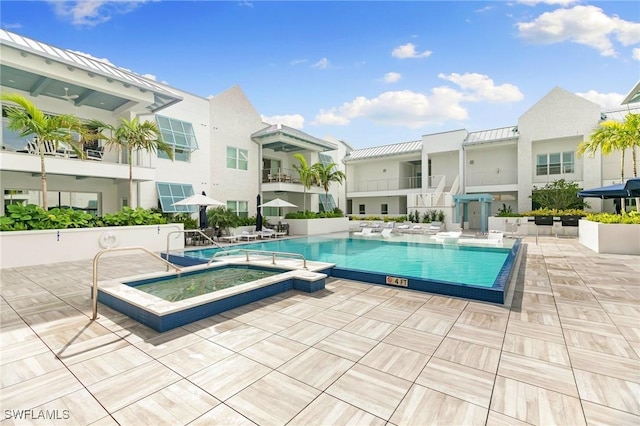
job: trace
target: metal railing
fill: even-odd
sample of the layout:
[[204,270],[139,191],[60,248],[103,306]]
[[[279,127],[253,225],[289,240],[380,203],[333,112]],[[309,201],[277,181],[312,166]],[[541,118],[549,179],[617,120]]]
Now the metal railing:
[[93,282],[92,291],[93,307],[92,320],[97,320],[98,288],[98,259],[105,253],[119,251],[132,251],[136,250],[145,252],[156,258],[164,263],[169,267],[173,267],[177,272],[181,272],[181,268],[169,262],[146,248],[139,246],[133,246],[129,247],[109,248],[99,252],[94,256],[93,263]]
[[[167,234],[167,244],[166,255],[168,261],[170,250],[170,235],[175,234],[181,233],[179,234],[195,233],[200,235],[208,240],[214,245],[224,251],[227,250],[220,245],[210,237],[200,230],[198,229],[187,229],[189,230],[184,230],[172,231]],[[170,269],[167,265],[167,271]]]
[[297,253],[283,252],[279,252],[259,250],[239,249],[235,249],[222,252],[217,252],[212,256],[207,264],[209,266],[217,257],[239,253],[245,253],[247,262],[251,261],[250,260],[249,254],[260,254],[264,255],[266,254],[272,256],[272,265],[276,265],[275,258],[276,260],[276,256],[289,257],[294,257],[302,259],[303,263],[303,269],[308,269],[306,259],[302,254]]

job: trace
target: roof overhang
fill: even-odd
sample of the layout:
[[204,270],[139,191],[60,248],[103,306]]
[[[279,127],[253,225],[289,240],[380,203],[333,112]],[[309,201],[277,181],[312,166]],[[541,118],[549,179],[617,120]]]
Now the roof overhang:
[[622,102],[623,103],[620,104],[625,105],[633,103],[640,102],[640,82],[639,80]]
[[182,97],[153,81],[99,60],[74,52],[54,47],[4,30],[0,30],[0,56],[2,60],[0,67],[0,82],[4,88],[10,88],[29,93],[31,97],[45,96],[69,101],[76,106],[88,106],[116,113],[131,111],[138,113],[154,113],[182,100]]
[[263,149],[270,149],[279,152],[293,152],[310,151],[319,152],[335,150],[339,148],[334,144],[307,134],[299,130],[280,125],[273,125],[254,133],[251,137],[253,140],[261,145]]

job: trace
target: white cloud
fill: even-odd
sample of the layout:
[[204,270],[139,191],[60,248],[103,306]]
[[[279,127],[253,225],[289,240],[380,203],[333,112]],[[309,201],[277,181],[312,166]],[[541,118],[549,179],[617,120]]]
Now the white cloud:
[[290,127],[298,129],[304,129],[304,117],[299,114],[291,114],[289,115],[279,115],[267,116],[261,115],[261,119],[266,123],[271,124],[283,124]]
[[313,67],[323,69],[325,69],[329,67],[329,60],[325,57],[323,57],[317,62],[313,65]]
[[[92,59],[97,61],[102,62],[111,66],[115,66],[111,61],[106,58],[99,58],[87,53],[81,51],[69,50],[72,52]],[[124,70],[131,72],[130,70],[126,69]],[[125,68],[120,68],[123,69]]]
[[534,6],[540,4],[555,5],[566,6],[570,5],[574,3],[577,3],[581,0],[518,0],[518,3],[525,4],[525,5]]
[[79,0],[75,1],[57,0],[48,0],[48,3],[52,6],[55,13],[61,19],[70,21],[73,25],[80,26],[87,26],[92,27],[108,21],[115,15],[120,14],[126,14],[134,10],[149,0]]
[[632,57],[635,61],[636,60],[640,61],[640,48],[634,48],[632,51]]
[[289,64],[293,66],[305,63],[309,62],[308,61],[308,59],[294,59],[290,61]]
[[20,23],[4,23],[6,24],[2,24],[2,28],[6,30],[13,30],[22,28],[24,26]]
[[560,9],[550,12],[544,13],[531,22],[522,22],[517,24],[521,37],[533,43],[550,44],[569,41],[591,47],[599,51],[602,56],[615,56],[616,52],[612,42],[613,37],[626,47],[640,42],[640,23],[625,21],[616,16],[608,16],[600,8],[593,6],[583,6],[579,5],[569,9]]
[[435,87],[428,94],[415,92],[409,90],[384,92],[373,98],[361,96],[338,107],[334,107],[327,110],[321,110],[312,123],[316,125],[348,125],[353,119],[366,118],[377,124],[383,124],[416,128],[430,124],[439,125],[451,120],[460,121],[468,119],[468,111],[461,103],[466,102],[515,102],[523,99],[523,95],[516,86],[509,84],[495,85],[492,79],[485,75],[472,73],[464,74],[453,73],[448,75],[442,74],[438,77],[459,85],[459,89],[446,86]]
[[239,6],[244,7],[248,7],[253,8],[254,6],[252,2],[248,1],[240,1],[238,4]]
[[522,100],[524,96],[520,91],[517,86],[507,83],[496,86],[493,80],[486,75],[475,73],[467,73],[463,74],[453,73],[446,75],[441,73],[437,77],[457,84],[464,92],[464,99],[467,101],[487,101],[496,103],[515,102]]
[[400,59],[429,57],[433,53],[430,51],[425,51],[421,53],[416,53],[416,47],[413,43],[409,43],[396,47],[392,52],[392,56]]
[[576,95],[580,96],[589,100],[599,105],[604,108],[610,108],[620,106],[625,97],[625,94],[613,93],[599,93],[594,90],[589,90],[588,92],[582,93],[576,93]]
[[394,83],[399,81],[402,77],[403,76],[399,73],[395,72],[389,72],[384,75],[384,81],[387,83]]

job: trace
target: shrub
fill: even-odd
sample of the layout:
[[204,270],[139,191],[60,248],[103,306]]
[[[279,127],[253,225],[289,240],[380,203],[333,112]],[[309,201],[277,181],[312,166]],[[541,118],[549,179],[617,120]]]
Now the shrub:
[[144,209],[140,207],[133,209],[129,207],[123,207],[122,210],[113,214],[105,214],[102,218],[102,222],[106,226],[126,226],[145,225],[166,224],[168,220],[160,214],[148,209]]
[[640,213],[636,211],[637,212],[631,212],[627,214],[620,214],[622,215],[606,213],[588,214],[586,217],[587,220],[595,222],[615,224],[615,223],[626,224],[640,224]]
[[563,216],[587,216],[588,213],[583,210],[577,209],[558,210],[554,209],[545,208],[541,208],[528,212],[521,213],[520,216],[552,216],[556,217]]
[[43,210],[40,206],[33,204],[24,205],[22,204],[12,204],[7,206],[8,215],[0,217],[0,231],[7,231],[30,230],[56,229],[77,228],[82,228],[98,226],[98,217],[80,210],[53,208],[48,211]]
[[538,205],[542,208],[554,209],[559,210],[582,209],[590,206],[583,199],[577,196],[578,192],[582,189],[576,182],[569,183],[563,179],[559,179],[540,188],[534,187],[530,197],[534,206]]

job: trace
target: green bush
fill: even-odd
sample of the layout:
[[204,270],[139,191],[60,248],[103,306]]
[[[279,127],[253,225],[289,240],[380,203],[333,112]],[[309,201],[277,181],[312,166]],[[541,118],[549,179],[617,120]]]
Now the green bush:
[[43,210],[40,206],[33,204],[24,205],[22,204],[12,204],[7,206],[8,214],[0,217],[0,231],[36,230],[76,228],[82,228],[99,226],[98,218],[95,216],[80,210],[53,208],[48,211]]
[[[313,212],[309,211],[301,212],[303,211],[290,212],[285,215],[285,219],[306,219],[329,218],[335,218],[344,217],[343,213],[340,209],[336,208],[332,211],[318,212]],[[381,218],[377,220],[382,220]],[[369,220],[368,218],[364,220]]]
[[636,211],[625,214],[620,214],[622,215],[607,213],[587,214],[586,218],[587,220],[595,222],[613,224],[617,223],[622,224],[640,224],[640,213]]
[[578,192],[582,190],[577,183],[573,182],[569,183],[563,179],[559,179],[546,185],[541,188],[534,187],[530,197],[534,206],[538,206],[550,209],[561,210],[582,209],[590,206],[583,199],[577,196]]
[[105,214],[102,218],[102,223],[106,226],[126,226],[145,225],[166,224],[168,220],[160,214],[148,209],[144,209],[140,207],[133,209],[129,207],[123,207],[122,210],[113,214]]
[[518,216],[552,216],[556,217],[565,216],[587,216],[588,213],[583,210],[577,209],[571,209],[561,210],[545,208],[541,208],[527,212],[523,212]]

